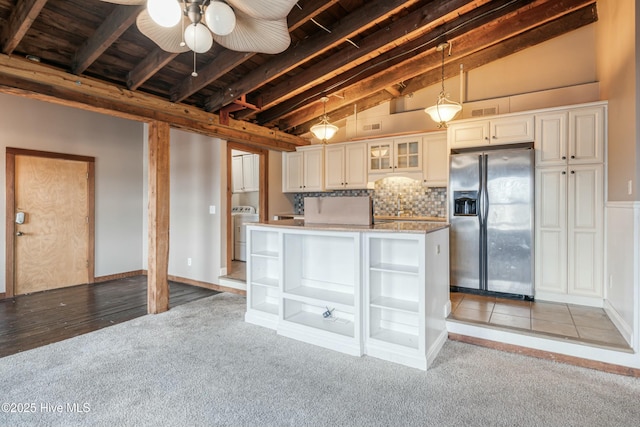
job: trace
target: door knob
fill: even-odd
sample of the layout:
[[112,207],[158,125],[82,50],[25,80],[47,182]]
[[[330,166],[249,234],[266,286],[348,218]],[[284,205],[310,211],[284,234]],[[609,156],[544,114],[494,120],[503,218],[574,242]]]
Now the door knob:
[[16,236],[22,236],[25,234],[21,231],[17,231],[19,232],[16,232]]

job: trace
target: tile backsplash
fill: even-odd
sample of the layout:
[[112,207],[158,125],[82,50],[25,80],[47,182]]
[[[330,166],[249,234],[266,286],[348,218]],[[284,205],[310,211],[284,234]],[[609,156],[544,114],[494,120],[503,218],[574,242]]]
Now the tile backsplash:
[[420,181],[402,177],[389,177],[384,179],[376,181],[374,189],[362,190],[340,190],[327,192],[307,193],[295,193],[294,198],[294,209],[296,214],[304,214],[304,197],[329,197],[360,196],[371,195],[373,202],[375,216],[396,216],[399,210],[405,214],[413,216],[446,217],[446,187],[427,187]]

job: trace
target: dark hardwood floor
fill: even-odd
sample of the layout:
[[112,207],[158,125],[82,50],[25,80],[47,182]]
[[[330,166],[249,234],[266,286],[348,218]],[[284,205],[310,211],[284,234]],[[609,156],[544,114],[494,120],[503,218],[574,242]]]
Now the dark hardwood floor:
[[[12,299],[0,301],[0,357],[6,356],[66,339],[139,317],[147,314],[147,276],[137,276],[129,278],[90,285],[83,285],[18,296]],[[215,291],[170,281],[170,308],[218,293]]]

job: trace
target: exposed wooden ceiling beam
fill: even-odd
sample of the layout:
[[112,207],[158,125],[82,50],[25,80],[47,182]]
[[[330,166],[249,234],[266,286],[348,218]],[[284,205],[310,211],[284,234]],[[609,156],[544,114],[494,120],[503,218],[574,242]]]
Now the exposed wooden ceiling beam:
[[[465,71],[469,71],[533,46],[595,22],[598,18],[595,2],[537,27],[484,49],[462,57],[456,57],[445,65],[445,78],[450,78],[459,74],[459,64],[463,62]],[[401,90],[402,94],[412,93],[439,82],[441,78],[441,69],[434,69],[415,77],[405,82],[405,87]],[[380,91],[361,99],[356,104],[358,112],[369,109],[396,98],[385,91]],[[354,104],[350,104],[331,111],[332,122],[353,116]],[[297,126],[294,133],[299,134],[306,133],[311,126],[317,122],[317,117]]]
[[[180,84],[172,88],[170,92],[172,102],[180,102],[199,90],[203,88],[251,58],[255,53],[236,52],[234,51],[223,49],[210,63],[200,69],[196,77],[185,77]],[[289,31],[292,31],[325,10],[338,1],[307,0],[299,9],[296,5],[288,17],[288,23]],[[240,94],[231,100],[239,98],[244,94]]]
[[[435,20],[439,25],[435,27],[431,25],[418,37],[402,43],[392,43],[397,47],[377,55],[374,64],[367,62],[359,65],[353,64],[341,70],[341,73],[330,79],[324,81],[280,104],[258,115],[258,122],[262,124],[271,123],[277,119],[281,122],[287,121],[287,116],[295,115],[300,108],[306,108],[312,102],[329,93],[335,93],[351,86],[360,80],[367,79],[392,67],[402,64],[410,58],[415,58],[417,64],[419,58],[426,59],[418,64],[422,67],[415,71],[419,73],[439,65],[439,61],[437,57],[427,55],[431,49],[436,47],[440,41],[449,40],[465,32],[483,25],[517,9],[522,5],[535,0],[523,0],[516,2],[509,0],[503,0],[496,2],[490,2],[470,10],[465,6],[453,11],[447,9],[441,10],[443,15],[436,15],[430,14],[431,21]],[[386,35],[376,33],[365,40],[382,38]],[[401,79],[392,82],[396,83],[412,77],[408,75]],[[326,62],[341,61],[338,57]],[[455,19],[450,19],[452,13]],[[287,123],[295,125],[299,123]]]
[[130,6],[116,5],[113,11],[90,38],[86,40],[78,50],[75,55],[71,71],[75,74],[81,74],[100,56],[135,22],[138,15],[146,6],[142,5]]
[[136,90],[150,78],[179,55],[178,53],[167,52],[158,47],[148,55],[132,70],[127,74],[127,87],[131,90]]
[[81,77],[64,72],[51,67],[24,59],[0,55],[0,91],[98,112],[114,116],[141,121],[157,120],[166,122],[177,128],[196,132],[225,139],[276,150],[291,150],[300,145],[308,145],[309,141],[293,135],[266,128],[243,121],[231,120],[227,126],[221,125],[217,116],[184,104],[176,104],[152,95],[122,89],[114,85],[86,77]]
[[[487,47],[500,42],[534,28],[544,22],[563,16],[578,7],[596,2],[593,0],[567,0],[560,2],[549,0],[536,0],[531,4],[492,21],[457,38],[453,39],[453,56],[447,58],[447,62],[469,55]],[[423,73],[428,64],[433,64],[440,61],[440,54],[436,52],[429,52],[411,56],[408,60],[390,66],[370,77],[360,80],[354,84],[340,90],[341,99],[333,99],[327,105],[327,109],[335,120],[334,110],[356,103],[370,94],[381,91],[399,81],[406,81]],[[313,104],[294,113],[280,123],[280,129],[290,129],[310,121],[322,114],[322,106]]]
[[[264,113],[259,115],[258,121],[262,123],[269,123],[279,116],[280,108],[268,109],[274,107],[276,102],[281,103],[310,89],[316,91],[321,96],[318,89],[322,87],[322,83],[391,50],[396,51],[396,46],[429,33],[437,26],[453,20],[473,8],[479,6],[477,1],[469,0],[462,0],[446,1],[440,0],[439,4],[431,3],[395,21],[358,42],[358,47],[350,45],[346,46],[338,53],[288,79],[275,87],[260,92],[263,105]],[[251,112],[236,114],[235,118],[242,119],[251,116]],[[290,105],[285,105],[284,110],[290,109]]]
[[7,23],[0,33],[0,46],[2,46],[2,52],[6,54],[11,54],[18,45],[48,0],[18,0],[14,7]]
[[275,57],[234,84],[226,90],[219,92],[208,99],[205,106],[208,111],[216,111],[241,96],[246,94],[292,69],[342,43],[354,35],[381,22],[398,11],[409,6],[418,0],[376,0],[370,2],[342,19],[332,28],[330,33],[322,32],[316,37],[310,38],[288,49],[282,54]]

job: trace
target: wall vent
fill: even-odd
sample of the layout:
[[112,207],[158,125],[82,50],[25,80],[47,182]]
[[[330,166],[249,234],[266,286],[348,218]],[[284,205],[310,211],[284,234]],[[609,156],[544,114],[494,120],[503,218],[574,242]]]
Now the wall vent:
[[363,131],[376,131],[381,129],[381,123],[371,123],[373,124],[369,124],[363,125]]
[[471,112],[471,117],[478,117],[498,114],[498,108],[499,107],[495,106],[494,107],[490,107],[474,109]]

